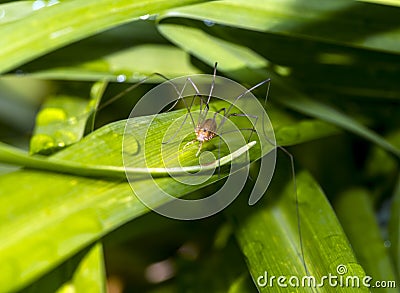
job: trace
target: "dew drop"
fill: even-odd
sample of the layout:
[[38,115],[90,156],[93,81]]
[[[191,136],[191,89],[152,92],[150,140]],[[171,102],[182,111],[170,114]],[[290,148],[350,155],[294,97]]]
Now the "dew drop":
[[38,153],[44,150],[53,148],[55,146],[55,142],[53,138],[49,135],[45,134],[35,134],[32,138],[30,142],[30,152],[33,153]]
[[116,79],[117,79],[117,82],[125,82],[127,79],[126,75],[122,74],[121,74],[119,75],[118,75]]
[[214,22],[210,20],[205,20],[203,21],[206,26],[210,27],[215,25],[215,22]]
[[45,108],[38,114],[36,119],[38,124],[42,126],[51,124],[57,122],[62,122],[66,120],[67,118],[67,114],[64,110],[57,108]]
[[34,10],[35,11],[43,8],[47,6],[46,5],[45,1],[41,0],[37,0],[33,2],[32,6],[32,10]]
[[60,1],[56,0],[49,0],[48,2],[48,6],[52,6],[60,3]]
[[151,14],[147,14],[143,15],[139,17],[141,20],[145,20],[149,19],[150,15]]

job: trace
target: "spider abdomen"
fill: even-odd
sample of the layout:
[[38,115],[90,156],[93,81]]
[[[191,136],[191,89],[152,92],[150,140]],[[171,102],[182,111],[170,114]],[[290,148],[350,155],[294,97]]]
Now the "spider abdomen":
[[217,124],[215,120],[210,118],[208,119],[207,119],[202,123],[197,126],[195,130],[196,135],[196,139],[201,142],[208,141],[215,137],[216,135]]

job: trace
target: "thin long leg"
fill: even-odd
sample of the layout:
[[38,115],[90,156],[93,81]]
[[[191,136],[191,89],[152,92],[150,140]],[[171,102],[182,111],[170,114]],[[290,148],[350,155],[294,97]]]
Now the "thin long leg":
[[[138,82],[130,86],[129,87],[113,97],[98,107],[97,111],[99,111],[110,105],[112,103],[119,99],[123,96],[130,92],[150,79],[156,76],[160,77],[168,82],[169,80],[168,78],[163,75],[159,73],[153,73],[148,76],[144,78]],[[177,90],[176,87],[175,85],[175,89]]]
[[250,142],[251,137],[254,132],[256,132],[255,126],[254,125],[256,125],[258,120],[258,116],[249,114],[241,113],[231,113],[226,116],[226,120],[227,119],[230,117],[244,117],[251,118],[255,119],[253,123],[253,126],[252,128],[241,129],[244,130],[250,130],[252,131],[248,139],[248,142]]
[[94,130],[95,114],[105,108],[125,95],[141,85],[150,79],[156,76],[160,77],[166,81],[171,83],[174,87],[177,92],[179,92],[175,85],[166,77],[163,75],[159,73],[153,73],[138,82],[130,86],[110,99],[91,111],[90,110],[87,114],[86,112],[85,115],[89,115],[94,112],[94,116],[92,120],[91,131],[93,131]]
[[[217,115],[218,114],[222,112],[224,113],[222,114],[224,117],[225,119],[226,112],[226,108],[222,108],[218,110],[214,113],[213,119],[215,120]],[[221,127],[216,128],[218,129]]]
[[[230,112],[233,108],[239,99],[240,99],[248,93],[252,92],[255,89],[263,85],[264,84],[268,84],[265,102],[265,105],[268,96],[270,84],[271,79],[269,78],[265,80],[248,89],[241,94],[237,97],[235,99],[230,105],[224,112],[224,115],[225,117],[221,122],[218,128],[222,128],[223,125],[228,117],[233,116],[241,116],[239,115],[234,113],[230,113]],[[248,115],[249,118],[252,115]],[[264,128],[264,126],[263,124],[263,130]],[[265,130],[264,130],[264,134],[265,134]],[[241,115],[244,116],[245,114]],[[215,70],[214,73],[215,75]]]
[[[195,124],[193,117],[190,112],[191,107],[193,104],[194,97],[191,104],[189,108],[185,100],[182,96],[182,94],[184,91],[188,81],[189,81],[191,85],[192,85],[196,92],[197,93],[195,94],[200,96],[198,89],[191,79],[189,78],[186,80],[183,86],[181,91],[179,91],[176,85],[166,77],[163,75],[159,73],[152,73],[152,74],[133,85],[129,87],[106,102],[98,109],[98,111],[106,107],[123,96],[129,92],[133,90],[151,78],[155,76],[158,76],[164,79],[164,80],[172,85],[178,95],[178,98],[173,104],[168,111],[175,107],[179,100],[182,100],[185,106],[188,111],[182,124],[179,129],[175,134],[173,137],[174,138],[183,126],[183,123],[187,120],[187,116],[189,115],[194,126],[194,122]],[[170,142],[171,139],[164,143],[163,141],[163,144]]]
[[[152,74],[139,81],[113,97],[107,101],[97,108],[97,112],[103,109],[144,83],[148,80],[156,76],[160,77],[173,86],[174,89],[178,95],[178,98],[173,104],[167,111],[169,111],[175,107],[179,100],[182,100],[188,112],[185,117],[184,120],[178,130],[171,139],[170,138],[167,142],[163,142],[163,144],[169,143],[172,139],[176,137],[177,134],[183,126],[187,119],[188,114],[189,115],[195,128],[195,123],[192,115],[191,114],[191,107],[193,106],[194,100],[196,96],[200,97],[200,102],[202,106],[203,99],[197,87],[193,81],[189,77],[185,82],[180,92],[177,87],[173,82],[163,75],[159,73],[152,73]],[[186,87],[188,82],[192,85],[196,93],[191,102],[190,105],[188,105],[182,95]],[[206,103],[206,107],[208,110],[208,103]]]
[[[168,110],[170,110],[177,104],[179,100],[182,100],[187,110],[185,117],[180,126],[171,138],[169,138],[166,142],[162,142],[162,144],[167,144],[174,140],[177,135],[182,128],[186,121],[188,116],[190,116],[194,129],[196,126],[195,122],[191,113],[191,109],[194,103],[195,98],[198,97],[200,98],[200,103],[202,103],[202,97],[197,87],[194,83],[190,78],[187,78],[182,88],[181,92],[178,91],[178,99],[174,102],[173,106]],[[196,92],[191,101],[190,105],[189,106],[183,97],[182,94],[185,89],[188,82],[191,84]]]
[[[216,72],[218,63],[216,62],[214,66],[213,77],[211,84],[210,91],[207,99],[206,104],[204,111],[204,113],[202,116],[203,121],[204,121],[208,113],[209,109],[209,105],[212,95],[215,85]],[[200,113],[203,113],[202,108],[201,106],[200,111]],[[200,119],[199,122],[198,124],[200,124]]]
[[[291,175],[293,182],[293,191],[295,196],[296,214],[298,226],[300,248],[300,252],[302,257],[302,262],[307,275],[309,274],[309,272],[306,264],[304,258],[304,249],[302,235],[301,224],[301,220],[299,208],[299,205],[297,189],[297,185],[295,173],[294,159],[292,154],[283,147],[279,145],[275,144],[272,144],[276,147],[282,151],[289,157],[291,165]],[[230,132],[241,131],[246,130],[251,131],[251,137],[252,133],[256,132],[255,128],[254,127],[252,128],[245,128],[229,131],[219,134],[219,136]],[[246,114],[240,115],[233,115],[236,113],[234,113],[230,115],[233,116],[249,116],[247,117],[258,119],[258,117],[257,116],[247,115]],[[250,140],[250,136],[249,138],[248,143]]]
[[[265,118],[263,113],[262,118],[262,124],[263,134],[267,141],[285,153],[289,157],[291,164],[291,174],[293,181],[293,187],[295,198],[296,209],[298,228],[300,248],[300,251],[304,268],[307,274],[309,273],[307,266],[304,259],[304,249],[302,236],[301,223],[298,198],[296,177],[295,174],[294,160],[293,155],[288,152],[285,148],[271,141],[266,134],[264,124]],[[224,114],[224,118],[219,125],[218,129],[222,128],[223,124],[228,117],[237,116],[242,116],[255,119],[254,125],[257,123],[258,117],[253,115],[238,113],[229,113],[232,109],[237,101],[248,93],[261,86],[264,84],[268,84],[265,100],[265,105],[266,105],[270,87],[270,83],[271,79],[269,78],[252,87],[237,97],[227,110],[223,110]],[[241,129],[251,131],[249,139],[250,141],[251,135],[256,131],[253,125],[253,128],[245,129]]]
[[[199,97],[200,99],[200,111],[197,123],[196,125],[200,125],[205,119],[207,115],[209,109],[209,105],[208,104],[209,100],[206,101],[205,106],[205,114],[203,111],[203,97],[200,93],[197,87],[190,77],[189,76],[188,80],[196,91],[196,95],[192,98],[191,106],[193,105],[195,97]],[[191,110],[191,107],[190,108]]]
[[[220,109],[214,113],[213,119],[215,120],[217,115],[218,114],[222,112],[224,117],[216,131],[217,131],[217,134],[219,130],[222,126],[224,121],[230,117],[231,116],[242,116],[251,117],[256,119],[256,123],[258,118],[257,116],[244,114],[237,113],[229,114],[231,115],[226,115],[226,108],[222,108]],[[222,133],[218,135],[219,139],[218,158],[218,178],[220,178],[220,159],[219,161],[220,156],[221,142],[222,141],[221,136],[224,133]],[[254,130],[255,131],[254,127],[250,129],[239,129],[239,131],[242,130],[251,130],[253,134]],[[248,142],[250,141],[251,135],[249,136]],[[232,131],[227,131],[229,132],[224,132],[227,133]]]
[[252,128],[248,128],[242,129],[240,130],[250,130],[251,132],[247,142],[250,142],[251,137],[254,132],[256,132],[256,130],[254,126],[257,122],[258,120],[258,116],[254,115],[247,114],[241,113],[233,113],[226,115],[226,108],[221,108],[221,109],[217,111],[214,115],[214,120],[218,113],[222,112],[224,113],[224,117],[217,129],[216,132],[218,133],[219,131],[222,127],[225,121],[230,117],[244,117],[251,118],[255,119]]
[[304,258],[304,249],[302,235],[301,224],[301,220],[299,208],[298,194],[297,191],[297,185],[295,173],[294,160],[293,155],[284,148],[282,146],[276,145],[276,147],[280,149],[282,151],[289,157],[291,164],[291,174],[293,182],[293,188],[295,196],[296,212],[299,236],[300,247],[300,251],[302,259],[302,261],[306,274],[309,275],[309,272],[306,264]]
[[[152,73],[152,74],[144,78],[138,82],[130,86],[107,101],[100,105],[94,109],[83,114],[82,116],[78,117],[79,120],[79,118],[87,116],[100,111],[108,106],[128,93],[141,85],[147,81],[155,76],[158,76],[167,81],[168,81],[168,78],[163,75],[159,73]],[[94,127],[95,116],[92,120],[91,131],[93,131]],[[77,118],[75,117],[74,121]]]
[[[221,142],[222,140],[220,135],[218,135],[219,139],[218,154],[218,178],[220,178],[220,167],[221,149]],[[213,117],[214,121],[215,121],[217,114],[223,112],[223,116],[225,117],[226,113],[226,108],[221,108],[215,112]],[[215,63],[214,74],[213,82],[215,79],[216,69],[217,63]],[[209,100],[211,96],[211,92],[213,88],[213,85],[211,90],[209,98]]]
[[220,166],[221,150],[221,140],[222,142],[221,136],[219,136],[219,140],[218,153],[218,180],[220,177]]
[[[171,110],[176,106],[180,99],[181,100],[182,100],[185,106],[185,107],[188,111],[189,114],[190,112],[191,107],[193,104],[193,99],[189,107],[186,102],[182,95],[186,87],[188,81],[191,83],[196,92],[196,95],[194,96],[198,95],[198,90],[194,83],[189,79],[191,78],[188,78],[186,79],[181,91],[179,91],[175,84],[169,80],[166,81],[171,84],[174,88],[177,94],[178,94],[178,98],[167,111],[167,112]],[[192,116],[190,115],[192,122],[193,124],[194,122],[194,120]],[[188,113],[185,117],[184,121],[186,121]]]
[[[249,89],[248,89],[237,97],[235,99],[231,104],[226,112],[228,114],[230,114],[230,112],[235,105],[237,101],[248,93],[252,92],[255,89],[263,85],[264,84],[268,83],[269,84],[271,80],[270,78],[267,79],[257,84]],[[268,85],[268,90],[266,91],[269,91],[269,87]]]
[[213,77],[210,89],[210,91],[207,101],[207,105],[208,105],[212,96],[213,90],[215,86],[215,84],[216,72],[218,63],[216,62],[215,62],[213,74]]
[[[245,130],[251,131],[252,133],[256,131],[255,130],[254,128],[242,128],[240,129],[236,129],[228,131],[218,134],[219,140],[218,157],[218,178],[220,178],[220,160],[219,160],[221,156],[221,144],[222,138],[220,137],[224,134],[235,132],[239,132]],[[250,141],[250,136],[249,138],[247,143],[251,142]]]

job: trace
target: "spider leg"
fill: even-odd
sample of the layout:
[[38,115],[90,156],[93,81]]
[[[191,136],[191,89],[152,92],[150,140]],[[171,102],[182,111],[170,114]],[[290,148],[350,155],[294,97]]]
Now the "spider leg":
[[[187,78],[183,86],[181,91],[178,91],[177,87],[171,82],[176,90],[178,94],[178,98],[168,110],[169,111],[174,107],[175,107],[179,100],[182,100],[187,110],[187,112],[184,119],[179,127],[172,137],[171,137],[166,141],[162,142],[162,144],[167,144],[174,140],[182,128],[186,121],[188,116],[189,116],[193,124],[194,129],[196,126],[194,119],[191,113],[191,109],[194,103],[195,98],[199,96],[201,105],[202,105],[202,97],[197,87],[194,83],[190,78]],[[188,83],[192,86],[196,93],[193,97],[190,103],[191,104],[188,104],[182,95]]]

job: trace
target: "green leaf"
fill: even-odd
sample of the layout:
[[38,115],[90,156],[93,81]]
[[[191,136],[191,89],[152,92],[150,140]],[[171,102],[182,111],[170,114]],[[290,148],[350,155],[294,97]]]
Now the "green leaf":
[[[31,72],[33,77],[44,78],[74,80],[91,80],[89,81],[104,80],[137,82],[154,73],[162,73],[170,78],[179,77],[183,75],[200,73],[200,71],[189,62],[189,55],[180,49],[170,45],[164,44],[142,44],[136,46],[115,52],[107,53],[97,58],[91,55],[89,61],[81,62],[72,61],[56,67],[52,66],[49,68],[36,68],[34,64],[24,67],[23,71]],[[53,59],[60,58],[64,60],[71,54],[74,60],[75,57],[74,52],[63,50],[62,56],[55,56],[49,60],[51,58],[44,58],[40,64],[44,64],[48,66],[53,64]],[[99,45],[103,46],[105,45],[95,43],[90,45],[80,44],[75,45],[74,50],[84,50],[88,47]],[[149,82],[157,79],[150,79]]]
[[[301,281],[304,276],[314,276],[317,284],[321,279],[329,274],[339,275],[336,270],[339,265],[345,265],[349,271],[344,276],[356,276],[362,279],[365,275],[363,269],[357,262],[352,250],[332,209],[317,183],[308,173],[304,171],[297,174],[297,183],[299,218],[296,209],[296,201],[292,180],[282,181],[287,176],[278,168],[279,173],[274,177],[273,184],[260,204],[254,208],[241,206],[236,203],[227,211],[235,224],[235,234],[243,253],[246,258],[253,280],[260,292],[292,292],[294,288],[288,283],[291,276],[296,285],[296,278]],[[336,287],[331,287],[327,283],[323,287],[302,287],[297,285],[295,290],[303,292],[338,292]],[[287,288],[282,287],[277,284],[278,277],[283,275],[286,279]],[[307,271],[304,269],[300,238],[301,238]],[[368,292],[368,288],[359,288],[360,292]],[[339,288],[344,292],[348,292],[346,288]],[[291,174],[286,167],[286,174]]]
[[103,248],[101,243],[95,243],[73,256],[56,268],[49,272],[33,283],[26,287],[20,291],[25,293],[34,292],[50,293],[55,292],[61,293],[76,292],[105,292],[105,274],[103,256]]
[[180,46],[208,64],[212,66],[217,57],[208,52],[215,52],[219,57],[219,69],[236,78],[242,80],[251,81],[255,84],[254,80],[266,79],[267,76],[272,79],[272,84],[270,93],[281,103],[297,111],[328,122],[361,136],[368,140],[375,143],[400,158],[400,150],[387,141],[382,137],[366,127],[351,117],[331,106],[314,99],[310,98],[297,89],[295,85],[289,80],[284,79],[275,73],[264,69],[268,61],[248,48],[217,38],[198,28],[175,24],[164,23],[160,23],[159,30],[173,42]]
[[30,141],[30,154],[50,154],[56,151],[79,141],[83,137],[86,128],[90,128],[92,132],[94,128],[95,113],[108,83],[100,81],[94,84],[91,91],[91,99],[89,100],[78,97],[61,95],[49,97],[43,105],[40,111],[36,117],[36,122],[33,136]]
[[[147,161],[145,157],[135,158],[134,166],[124,166],[122,162],[121,150],[126,121],[119,121],[118,123],[112,124],[102,129],[85,139],[80,143],[70,148],[68,151],[59,153],[50,158],[39,156],[30,156],[16,148],[0,143],[0,162],[10,164],[14,164],[41,170],[46,170],[92,177],[125,178],[126,174],[134,176],[138,174],[168,175],[169,174],[184,174],[187,172],[197,172],[209,170],[213,170],[219,166],[223,166],[240,157],[256,144],[256,141],[252,141],[240,148],[218,159],[204,165],[199,164],[195,165],[171,167],[165,167],[157,153],[162,141],[155,140],[152,145],[146,147],[156,150],[146,155],[153,159],[153,162]],[[109,154],[106,158],[94,155],[96,152],[98,140],[105,140],[113,140],[113,147],[103,151],[103,153]],[[153,117],[146,117],[145,124],[142,119],[138,119],[137,124],[131,126],[143,131],[147,130],[147,123],[152,123]],[[165,115],[157,122],[167,121],[171,122],[171,115]],[[134,148],[138,149],[139,145],[133,138],[129,144]],[[193,158],[186,158],[190,162],[194,162]],[[79,163],[82,159],[86,163]],[[150,168],[148,164],[156,166]],[[162,135],[157,137],[162,140]],[[161,124],[163,130],[165,126]],[[174,116],[178,116],[174,112]]]
[[[163,14],[161,18],[187,18],[199,20],[205,20],[211,25],[215,23],[273,34],[286,35],[298,38],[303,38],[356,47],[362,47],[381,51],[400,52],[400,47],[398,41],[399,29],[392,21],[400,11],[398,7],[370,4],[372,3],[352,2],[343,0],[331,2],[321,2],[316,0],[301,2],[296,2],[289,0],[258,1],[254,0],[228,0],[203,3],[169,10]],[[369,25],[364,25],[367,18]],[[304,15],[303,11],[307,11],[307,16]],[[334,20],[335,26],[331,25]]]
[[158,26],[159,31],[172,42],[191,54],[204,61],[212,67],[218,61],[218,70],[228,73],[233,77],[246,82],[265,79],[268,75],[262,69],[269,63],[264,58],[256,53],[248,47],[242,46],[211,35],[199,28],[188,26],[184,24],[165,23],[161,21]]
[[154,14],[168,8],[198,2],[198,0],[172,1],[160,0],[156,1],[142,0],[134,1],[120,0],[116,1],[104,0],[97,1],[93,0],[83,1],[74,0],[70,1],[59,2],[55,5],[50,5],[39,9],[30,14],[15,21],[5,24],[0,27],[0,34],[2,37],[0,44],[2,48],[0,55],[0,71],[5,72],[37,57],[68,44],[124,23],[137,19],[141,16],[149,14]]
[[390,0],[362,0],[363,2],[367,2],[372,3],[384,5],[399,6],[400,6],[400,3],[396,1]]
[[[115,227],[147,211],[133,195],[128,184],[122,182],[88,179],[60,174],[26,170],[3,175],[0,179],[2,188],[0,194],[0,201],[2,206],[8,206],[0,214],[1,221],[0,234],[5,240],[0,244],[1,260],[4,264],[0,269],[3,281],[0,287],[0,292],[8,292],[25,286],[38,277],[54,268],[62,262]],[[19,181],[20,188],[16,192],[15,185]]]
[[[53,268],[61,262],[101,236],[128,221],[148,211],[134,195],[126,181],[109,181],[102,179],[91,179],[57,173],[48,173],[39,171],[25,170],[4,175],[0,179],[2,188],[0,192],[0,202],[3,206],[8,205],[7,209],[0,212],[1,222],[8,224],[0,226],[0,235],[6,239],[0,245],[1,257],[6,265],[0,268],[4,283],[1,289],[3,292],[24,286],[38,276]],[[74,145],[46,160],[15,153],[13,149],[2,150],[3,161],[11,157],[17,162],[27,165],[31,162],[44,165],[51,170],[68,171],[68,163],[82,162],[75,171],[82,175],[88,175],[84,172],[92,172],[84,164],[102,164],[109,167],[122,166],[121,145],[125,122],[121,121],[100,129]],[[180,196],[204,186],[187,186],[167,177],[153,179],[168,192]],[[159,118],[159,125],[166,127],[161,118],[170,122],[172,117],[183,113],[171,112]],[[144,190],[152,183],[144,180],[140,184]],[[143,124],[143,118],[138,118],[138,125],[147,128],[148,122]],[[53,157],[63,161],[58,165],[53,162]],[[18,181],[21,187],[16,192],[14,183]],[[108,176],[103,169],[96,176]],[[156,131],[160,138],[163,132]],[[216,180],[215,175],[208,184]],[[157,152],[159,148],[149,147]],[[119,174],[125,176],[124,169]],[[153,119],[147,115],[144,119]],[[136,142],[132,139],[132,145]],[[153,142],[160,145],[158,141]]]
[[[391,244],[389,257],[399,272],[398,161],[389,154],[399,155],[398,145],[386,134],[398,132],[400,91],[398,3],[388,0],[349,1],[237,0],[214,1],[180,8],[175,6],[195,3],[192,1],[84,1],[70,0],[46,7],[58,1],[14,1],[0,6],[1,57],[0,66],[2,72],[15,69],[18,74],[52,79],[136,81],[156,71],[170,77],[202,72],[211,74],[215,61],[219,62],[218,70],[248,86],[272,77],[268,108],[279,145],[289,145],[297,167],[301,161],[329,197],[360,183],[373,195],[374,207],[395,189],[388,228],[380,226],[380,234],[388,236],[385,246]],[[101,236],[117,241],[114,230],[129,221],[119,234],[130,244],[115,261],[118,273],[134,267],[139,284],[143,284],[147,258],[153,263],[159,255],[179,265],[179,253],[172,251],[188,240],[201,249],[197,259],[190,264],[199,274],[176,270],[176,278],[163,284],[145,286],[151,292],[191,291],[191,278],[201,275],[200,286],[217,284],[221,291],[246,292],[255,288],[242,262],[247,259],[254,281],[268,269],[268,273],[305,274],[300,249],[302,242],[307,267],[312,275],[335,273],[337,263],[348,264],[349,274],[362,275],[362,270],[356,263],[338,223],[315,182],[302,172],[299,178],[299,223],[296,218],[296,201],[291,186],[284,178],[290,176],[290,170],[277,173],[267,196],[254,207],[248,208],[248,189],[229,210],[244,256],[236,249],[228,255],[224,249],[229,232],[216,239],[217,252],[208,245],[213,237],[214,225],[200,228],[194,223],[164,225],[158,215],[151,221],[142,221],[137,217],[149,211],[132,194],[123,171],[121,144],[124,122],[115,122],[80,140],[48,158],[33,156],[7,145],[0,144],[0,160],[26,168],[0,177],[0,263],[0,292],[9,292],[24,288],[29,292],[54,292],[58,289],[72,291],[87,267],[82,260]],[[38,93],[30,80],[14,78],[13,88],[27,91],[24,101],[18,103],[9,90],[10,83],[2,82],[0,128],[6,142],[21,146],[22,137],[13,131],[31,129],[33,111],[22,111],[33,99],[42,99],[43,87]],[[161,167],[159,134],[155,132],[155,141],[145,141],[152,149],[139,160],[135,160],[145,142],[131,139],[127,157],[142,171],[147,171],[146,159],[154,169]],[[215,176],[202,186],[186,187],[173,182],[161,173],[153,179],[173,195],[199,198],[216,189]],[[351,208],[360,207],[368,224],[373,218],[371,199],[357,193]],[[101,251],[94,247],[90,269],[95,283],[101,284]],[[72,85],[82,97],[88,90],[83,83],[47,81],[50,91],[59,85],[57,94],[65,94],[64,85]],[[179,157],[186,166],[197,168],[197,144],[191,144]],[[358,256],[364,254],[372,267],[371,252],[360,246],[370,234],[356,234],[353,247]],[[366,157],[371,147],[370,141],[393,153]],[[218,143],[214,140],[204,145],[203,150],[218,154]],[[112,84],[104,97],[112,96],[127,85]],[[130,108],[120,102],[109,109],[123,116],[123,111]],[[184,143],[194,138],[193,126],[181,130],[188,135]],[[249,149],[254,161],[259,154],[259,143]],[[65,128],[65,124],[56,122],[50,135]],[[374,267],[379,273],[387,269],[387,254],[383,259],[384,268]],[[189,277],[184,287],[177,285],[179,277]],[[149,180],[139,180],[142,189],[146,192]],[[90,104],[83,118],[89,126],[93,120],[88,119]],[[155,193],[148,192],[149,198],[162,204]],[[383,247],[373,245],[373,250],[382,256]],[[217,267],[210,255],[222,256]],[[259,163],[253,162],[250,172],[257,173]],[[264,89],[260,88],[253,91],[261,100]],[[337,291],[353,292],[353,288],[333,288]],[[222,156],[232,154],[222,145]],[[135,281],[133,291],[144,291]],[[371,224],[373,235],[378,235],[377,226]],[[258,288],[262,291],[276,292],[275,288]],[[348,227],[362,227],[362,223],[350,223]],[[226,175],[227,165],[221,168],[221,177]],[[173,156],[168,144],[163,151]],[[161,118],[159,132],[165,133]],[[317,118],[304,120],[302,114]],[[333,291],[325,287],[313,291]],[[103,111],[108,120],[112,113]],[[283,166],[278,159],[278,170]],[[174,119],[174,113],[165,116]],[[361,141],[354,133],[366,139]],[[38,144],[37,151],[45,146]],[[180,229],[184,225],[191,230]]]
[[100,292],[106,292],[105,273],[104,269],[103,252],[102,246],[100,243],[96,243],[86,254],[75,271],[73,275],[72,280],[66,283],[57,290],[57,293],[80,292],[91,292],[95,293]]
[[[0,161],[35,168],[43,168],[54,172],[24,170],[0,176],[0,205],[8,207],[0,212],[0,223],[8,223],[0,226],[0,237],[7,240],[0,243],[0,261],[8,265],[0,266],[0,273],[4,282],[2,292],[21,287],[47,272],[78,251],[99,238],[130,220],[149,211],[133,194],[129,186],[125,181],[87,178],[59,173],[66,172],[87,176],[109,177],[118,168],[122,169],[118,174],[119,178],[125,178],[121,150],[125,121],[120,121],[108,125],[94,132],[75,144],[46,159],[30,156],[5,146],[0,147]],[[178,116],[183,114],[181,110],[158,115],[155,130],[148,140],[150,153],[147,158],[152,166],[160,166],[160,140],[172,121]],[[206,184],[194,186],[182,184],[169,177],[154,177],[155,182],[170,194],[181,196],[211,183],[218,178],[215,174]],[[184,157],[182,162],[193,166],[197,145],[186,151],[193,155]],[[152,116],[136,117],[137,127],[147,127]],[[137,140],[130,138],[131,155],[137,152]],[[144,180],[138,186],[146,190],[151,182]],[[138,168],[147,168],[146,162],[136,161]],[[212,148],[212,141],[208,146],[218,156],[218,149]],[[166,151],[174,152],[173,147]],[[147,194],[151,198],[157,195]],[[15,189],[16,183],[21,188]]]
[[100,292],[106,292],[106,283],[104,263],[103,248],[102,243],[97,243],[89,251],[81,262],[75,273],[73,277],[73,285],[76,292],[91,292],[95,293]]
[[2,16],[0,19],[0,24],[3,25],[10,22],[26,17],[33,12],[33,2],[31,1],[14,1],[10,3],[0,4],[0,8],[2,12]]
[[400,150],[384,138],[360,123],[351,117],[340,111],[332,106],[319,102],[304,95],[299,92],[294,90],[294,87],[288,87],[289,83],[285,83],[281,80],[275,79],[278,84],[280,94],[284,97],[279,101],[286,106],[308,115],[331,123],[337,126],[360,136],[372,142],[400,158]]
[[[335,200],[334,204],[338,217],[349,240],[356,254],[358,260],[365,270],[367,275],[371,276],[375,280],[396,280],[394,270],[388,252],[384,246],[384,240],[382,239],[380,230],[374,214],[371,194],[362,188],[352,188],[344,192]],[[383,292],[392,292],[393,289],[386,289],[382,289]],[[353,209],[355,205],[358,209]]]
[[[186,157],[188,167],[168,168],[164,167],[160,153],[160,147],[164,132],[171,123],[187,112],[181,110],[158,115],[156,121],[152,121],[156,116],[137,117],[129,126],[140,132],[147,133],[149,125],[153,125],[150,132],[157,134],[146,138],[150,141],[146,146],[149,150],[145,161],[145,157],[135,157],[135,164],[126,169],[123,165],[121,151],[125,128],[127,121],[120,121],[107,125],[84,138],[80,143],[70,146],[67,151],[58,153],[53,156],[46,158],[39,156],[31,156],[13,147],[0,143],[0,162],[18,165],[36,169],[53,171],[84,176],[96,177],[125,178],[125,172],[133,174],[144,174],[151,173],[155,175],[178,174],[185,172],[196,172],[200,170],[207,170],[215,168],[217,164],[222,166],[234,160],[255,144],[252,142],[230,153],[225,147],[220,150],[220,160],[206,166],[201,166],[195,162],[194,157],[190,158]],[[273,126],[277,129],[277,140],[285,145],[292,145],[335,134],[337,133],[337,129],[323,122],[315,120],[291,121],[283,116],[280,112],[271,108],[270,112]],[[134,137],[125,137],[129,142],[130,153],[135,153],[144,142],[137,142]],[[50,127],[57,133],[64,130],[62,123],[58,120]],[[82,132],[82,125],[74,123],[73,127]],[[71,117],[67,120],[79,121],[78,117]],[[186,131],[190,132],[191,125],[186,124]],[[218,156],[218,149],[213,149],[214,155]],[[58,111],[64,111],[61,107]],[[69,128],[69,122],[65,125]],[[259,159],[259,155],[253,159]],[[192,150],[197,148],[193,145]],[[239,128],[241,123],[237,122]],[[286,124],[282,122],[286,119]]]
[[[56,151],[79,141],[83,136],[86,125],[86,119],[76,119],[76,117],[80,117],[88,112],[87,107],[87,100],[82,98],[69,96],[54,96],[46,100],[36,118],[36,125],[33,136],[30,142],[30,152],[33,154],[39,153],[44,154],[50,154]],[[60,129],[59,125],[63,125],[64,127]]]

